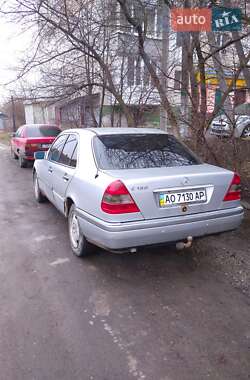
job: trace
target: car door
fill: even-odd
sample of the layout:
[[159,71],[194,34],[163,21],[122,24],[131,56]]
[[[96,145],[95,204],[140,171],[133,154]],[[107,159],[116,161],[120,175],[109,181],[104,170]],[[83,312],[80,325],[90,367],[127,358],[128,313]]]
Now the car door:
[[46,158],[42,160],[41,165],[39,162],[39,170],[38,174],[40,187],[50,201],[55,204],[55,201],[53,193],[53,177],[57,163],[58,163],[64,146],[68,138],[68,134],[60,134],[54,142],[51,147],[47,153]]
[[65,143],[59,159],[57,163],[54,163],[53,168],[53,177],[52,183],[53,189],[53,194],[55,202],[56,207],[64,214],[64,204],[66,191],[74,175],[76,166],[76,161],[78,140],[76,134],[69,134],[66,142]]
[[16,132],[13,138],[12,139],[12,150],[17,154],[19,153],[20,147],[20,142],[21,144],[20,140],[22,132],[24,127],[22,125]]

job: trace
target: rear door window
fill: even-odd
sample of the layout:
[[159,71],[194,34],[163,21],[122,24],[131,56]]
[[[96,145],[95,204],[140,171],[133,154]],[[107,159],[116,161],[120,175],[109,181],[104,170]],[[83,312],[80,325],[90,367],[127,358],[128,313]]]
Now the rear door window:
[[70,166],[75,167],[77,166],[77,156],[78,148],[78,144],[76,144],[73,154],[71,158]]
[[61,154],[68,136],[69,135],[65,134],[58,137],[51,147],[48,154],[48,160],[56,162],[59,162]]
[[173,136],[165,134],[113,134],[109,135],[105,135],[95,136],[93,145],[96,158],[99,167],[105,170],[132,169],[155,168],[164,167],[170,167],[192,165],[200,164],[201,162],[187,147],[182,144]]
[[22,134],[23,127],[22,127],[18,128],[18,129],[15,134],[15,137],[19,138],[20,136],[21,138],[21,132]]
[[[74,166],[74,164],[72,165],[72,158],[76,149],[77,143],[77,138],[76,136],[72,134],[71,136],[70,134],[63,148],[62,152],[60,156],[59,163],[63,164],[68,166]],[[74,160],[76,161],[76,157]]]

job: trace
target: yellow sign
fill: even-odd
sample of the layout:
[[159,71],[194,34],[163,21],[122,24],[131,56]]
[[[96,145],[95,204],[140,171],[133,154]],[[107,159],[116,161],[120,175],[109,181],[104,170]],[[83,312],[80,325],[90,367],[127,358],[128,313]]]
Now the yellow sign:
[[[206,84],[211,85],[218,85],[219,83],[219,81],[215,73],[206,73],[206,77],[205,80]],[[236,80],[236,88],[246,88],[247,85],[246,82],[244,78],[241,78]],[[233,76],[228,76],[225,78],[228,86],[231,84],[232,80],[234,80]],[[198,71],[197,76],[197,80],[199,84],[200,81],[200,74]]]

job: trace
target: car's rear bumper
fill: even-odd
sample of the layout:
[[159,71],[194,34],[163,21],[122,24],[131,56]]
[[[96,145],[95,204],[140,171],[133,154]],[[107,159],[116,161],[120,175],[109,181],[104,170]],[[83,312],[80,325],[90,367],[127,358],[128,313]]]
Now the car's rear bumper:
[[82,232],[88,240],[101,247],[111,250],[121,250],[141,246],[180,241],[190,236],[197,237],[236,229],[240,224],[244,216],[243,208],[240,206],[229,209],[225,209],[211,212],[160,219],[145,220],[133,222],[121,223],[109,223],[96,218],[78,209],[78,216]]

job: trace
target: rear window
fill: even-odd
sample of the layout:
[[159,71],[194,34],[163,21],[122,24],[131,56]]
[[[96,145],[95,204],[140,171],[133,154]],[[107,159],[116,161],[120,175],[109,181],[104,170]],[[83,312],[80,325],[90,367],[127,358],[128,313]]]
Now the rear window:
[[26,127],[26,133],[27,137],[55,137],[62,131],[58,128],[53,126],[30,126]]
[[122,134],[118,135],[110,135],[96,136],[94,139],[94,151],[99,168],[106,170],[127,169],[138,169],[149,168],[170,167],[201,164],[201,162],[191,151],[171,135],[163,134]]

